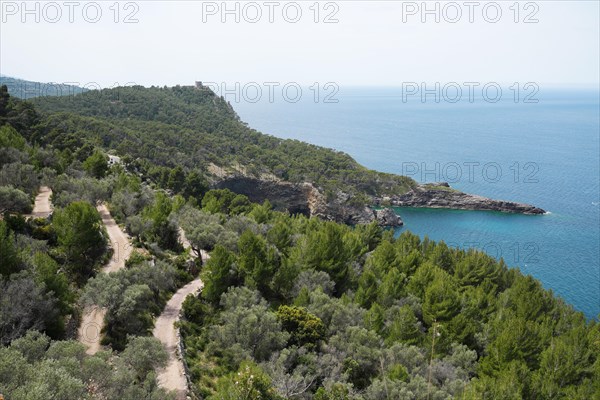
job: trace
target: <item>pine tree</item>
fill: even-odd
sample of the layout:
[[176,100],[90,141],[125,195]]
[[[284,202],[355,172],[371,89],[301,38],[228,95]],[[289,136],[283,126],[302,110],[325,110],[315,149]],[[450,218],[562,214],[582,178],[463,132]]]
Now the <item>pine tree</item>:
[[227,288],[235,283],[232,271],[234,267],[235,256],[221,245],[217,245],[211,253],[211,257],[206,263],[202,276],[204,283],[204,287],[202,291],[202,296],[211,303],[218,303],[223,293],[227,291]]

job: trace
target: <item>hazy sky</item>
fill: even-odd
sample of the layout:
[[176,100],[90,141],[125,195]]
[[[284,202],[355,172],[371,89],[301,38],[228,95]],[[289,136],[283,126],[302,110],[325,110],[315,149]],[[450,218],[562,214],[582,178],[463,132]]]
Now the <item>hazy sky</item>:
[[[51,3],[30,1],[26,3],[30,13],[25,13],[21,1],[3,1],[0,34],[0,73],[37,81],[98,83],[103,87],[130,82],[145,85],[191,84],[196,80],[216,82],[298,82],[302,84],[331,81],[343,85],[400,85],[404,82],[516,82],[536,82],[540,84],[599,84],[599,1],[546,1],[522,2],[515,8],[512,1],[485,2],[470,7],[463,0],[454,3],[427,1],[428,9],[438,8],[439,23],[435,14],[422,15],[422,2],[380,1],[347,1],[319,2],[315,7],[313,1],[245,2],[227,1],[227,7],[234,13],[223,15],[224,2],[178,1],[148,1],[120,2],[116,8],[113,1],[94,3],[80,0],[75,7],[61,1]],[[124,18],[133,12],[134,23],[125,23]]]

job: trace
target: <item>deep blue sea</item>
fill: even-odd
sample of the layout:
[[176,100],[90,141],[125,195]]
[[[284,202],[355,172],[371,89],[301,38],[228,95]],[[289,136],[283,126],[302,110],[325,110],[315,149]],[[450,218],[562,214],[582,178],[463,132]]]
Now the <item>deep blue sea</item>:
[[515,102],[510,91],[498,103],[491,103],[478,98],[471,102],[466,98],[455,103],[427,98],[425,104],[418,98],[403,99],[401,88],[341,88],[336,95],[337,103],[324,103],[322,96],[315,103],[313,93],[307,90],[300,101],[293,104],[275,96],[272,102],[265,96],[255,103],[228,98],[243,120],[257,130],[283,138],[293,138],[347,152],[366,167],[388,172],[409,175],[420,182],[447,181],[462,191],[498,199],[530,203],[549,211],[547,215],[531,216],[487,212],[401,208],[397,210],[406,224],[401,229],[463,247],[477,247],[497,257],[503,257],[507,264],[535,277],[589,318],[596,318],[600,312],[600,108],[598,90],[570,89],[541,90],[536,96],[538,103]]

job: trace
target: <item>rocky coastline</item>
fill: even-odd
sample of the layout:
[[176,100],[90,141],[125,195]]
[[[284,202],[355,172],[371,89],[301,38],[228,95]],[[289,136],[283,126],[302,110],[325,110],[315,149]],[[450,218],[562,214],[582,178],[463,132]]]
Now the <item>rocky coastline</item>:
[[495,200],[481,196],[464,193],[451,188],[445,181],[440,183],[418,185],[404,194],[400,195],[378,198],[374,198],[374,204],[378,206],[408,207],[453,209],[464,210],[495,211],[509,213],[515,213],[532,215],[543,214],[547,212],[543,209],[527,204],[509,201]]
[[321,190],[310,183],[293,183],[280,180],[270,176],[256,177],[238,171],[233,173],[222,173],[216,176],[212,186],[216,188],[226,188],[249,197],[251,201],[260,203],[268,199],[275,209],[287,211],[353,225],[377,221],[380,226],[397,227],[404,225],[402,219],[391,207],[409,207],[491,211],[526,214],[545,214],[544,210],[528,204],[497,200],[461,192],[452,188],[446,182],[417,185],[402,195],[372,196],[369,204],[353,201],[352,195],[339,191],[328,199]]

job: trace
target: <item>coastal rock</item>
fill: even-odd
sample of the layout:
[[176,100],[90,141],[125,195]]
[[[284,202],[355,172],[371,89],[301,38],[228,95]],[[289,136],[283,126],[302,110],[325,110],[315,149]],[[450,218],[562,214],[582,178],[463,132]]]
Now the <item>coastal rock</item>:
[[351,203],[351,196],[341,191],[336,194],[333,199],[327,200],[322,192],[310,183],[296,184],[275,179],[261,179],[237,172],[228,174],[222,174],[212,187],[222,189],[226,188],[238,193],[245,195],[253,202],[261,203],[265,200],[269,201],[275,210],[318,217],[323,219],[352,225],[361,224],[367,224],[375,220],[382,226],[402,226],[402,220],[391,209],[385,210],[375,210],[365,205],[356,206]]
[[[259,203],[268,200],[276,211],[287,211],[293,214],[301,214],[352,225],[370,223],[375,220],[382,226],[394,227],[403,226],[403,220],[388,206],[497,211],[511,213],[534,214],[544,214],[544,210],[527,204],[489,199],[481,196],[466,194],[452,188],[446,182],[418,185],[401,195],[389,195],[369,198],[370,204],[360,204],[350,194],[340,191],[327,198],[322,191],[311,183],[292,183],[272,177],[256,177],[239,170],[222,172],[214,175],[213,187],[221,189],[225,188],[247,196],[251,201]],[[386,208],[375,210],[369,206],[386,206]]]
[[399,215],[395,213],[392,208],[383,208],[385,209],[374,210],[375,218],[381,226],[398,227],[403,225],[403,222]]
[[[403,207],[439,208],[471,210],[496,211],[510,213],[533,214],[544,214],[545,210],[528,204],[499,200],[495,200],[476,195],[467,194],[451,188],[446,182],[444,185],[440,184],[426,184],[417,186],[410,190],[405,194],[392,196],[388,203],[394,206]],[[376,199],[375,204],[382,202]]]
[[376,210],[367,205],[358,205],[352,202],[352,196],[339,190],[333,198],[326,202],[324,195],[310,184],[309,200],[311,216],[317,216],[326,220],[330,220],[351,225],[366,224],[377,221],[380,226],[391,227],[403,226],[403,222],[400,217],[390,208]]
[[428,187],[445,187],[449,188],[450,186],[448,182],[434,182],[432,183],[428,183],[423,185],[423,186]]

